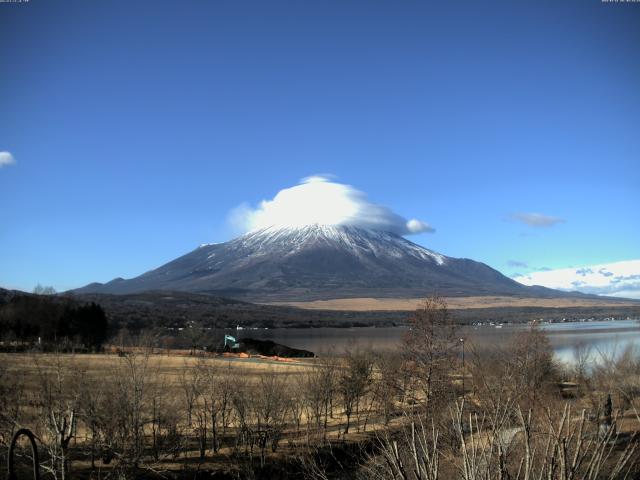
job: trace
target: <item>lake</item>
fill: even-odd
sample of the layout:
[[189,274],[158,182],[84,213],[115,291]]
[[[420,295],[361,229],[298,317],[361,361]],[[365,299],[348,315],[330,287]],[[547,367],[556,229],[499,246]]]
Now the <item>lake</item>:
[[[402,340],[408,329],[404,327],[358,327],[354,328],[321,328],[244,329],[228,332],[239,338],[253,338],[269,340],[295,348],[309,350],[318,354],[331,352],[340,353],[352,348],[369,349],[380,351],[397,349],[401,347]],[[582,346],[590,349],[592,357],[610,356],[622,353],[629,346],[640,346],[640,320],[613,320],[611,321],[594,321],[541,324],[540,328],[546,332],[558,360],[569,364],[574,361],[576,349]],[[466,326],[461,328],[461,337],[465,337],[468,347],[472,346],[478,351],[507,342],[512,335],[527,328],[527,325],[503,325],[500,329],[494,326]]]

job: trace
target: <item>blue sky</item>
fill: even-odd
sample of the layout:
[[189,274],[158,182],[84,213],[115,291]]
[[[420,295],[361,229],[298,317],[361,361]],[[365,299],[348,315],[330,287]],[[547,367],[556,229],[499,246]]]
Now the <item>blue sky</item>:
[[[207,242],[225,241],[235,234],[229,215],[242,203],[254,206],[310,175],[329,173],[402,216],[427,221],[437,232],[412,235],[411,240],[448,255],[481,260],[509,275],[547,268],[564,268],[640,259],[640,4],[602,3],[598,0],[515,2],[340,1],[306,2],[104,1],[100,2],[31,0],[27,3],[0,3],[0,151],[9,152],[0,158],[0,286],[30,290],[39,282],[63,290],[94,282],[138,275]],[[534,213],[563,220],[533,227],[516,215]]]

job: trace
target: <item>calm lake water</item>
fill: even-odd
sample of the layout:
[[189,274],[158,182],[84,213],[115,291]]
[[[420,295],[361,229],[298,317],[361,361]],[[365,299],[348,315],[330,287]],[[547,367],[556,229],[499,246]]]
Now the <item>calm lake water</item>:
[[[404,327],[387,327],[383,328],[361,327],[359,328],[309,328],[293,329],[241,330],[230,332],[240,339],[249,338],[266,339],[295,348],[309,350],[318,354],[330,352],[341,353],[351,348],[371,349],[380,351],[398,349],[401,345],[402,339],[408,329]],[[628,347],[640,347],[640,320],[603,321],[542,324],[540,328],[547,333],[558,360],[570,363],[574,361],[576,349],[583,347],[590,349],[592,357],[596,360],[603,355],[607,356],[620,354]],[[525,325],[504,325],[501,329],[494,326],[463,327],[460,334],[466,339],[468,347],[472,346],[478,351],[505,343],[515,333],[529,327]]]

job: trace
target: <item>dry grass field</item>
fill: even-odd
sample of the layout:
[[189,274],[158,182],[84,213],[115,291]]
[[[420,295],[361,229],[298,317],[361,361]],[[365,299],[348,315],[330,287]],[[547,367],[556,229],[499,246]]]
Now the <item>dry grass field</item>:
[[[637,306],[638,302],[621,299],[619,300],[607,298],[602,299],[580,298],[534,298],[491,296],[476,296],[472,297],[448,297],[444,299],[450,309],[496,308],[505,307],[547,307],[554,308],[624,306]],[[414,311],[425,300],[420,298],[346,298],[342,299],[321,300],[302,302],[293,302],[271,303],[273,305],[285,305],[314,310],[380,311]]]
[[[145,368],[154,375],[149,378],[156,383],[161,383],[171,388],[177,387],[180,375],[185,371],[189,371],[203,365],[210,366],[219,370],[231,369],[235,375],[247,380],[254,380],[264,373],[269,372],[294,376],[314,368],[313,358],[302,361],[281,361],[258,358],[246,358],[215,356],[192,356],[181,352],[177,354],[171,351],[163,352],[156,348],[156,353],[148,355]],[[50,371],[55,368],[60,367],[73,371],[92,380],[102,378],[116,371],[123,364],[123,358],[115,354],[60,354],[0,353],[0,360],[8,375],[34,379],[43,371]],[[136,355],[141,358],[143,352]]]
[[[12,418],[0,433],[0,447],[7,445],[9,434],[16,426],[26,426],[33,431],[51,458],[60,453],[51,419],[73,419],[71,452],[67,457],[75,476],[85,478],[98,469],[104,475],[129,475],[116,469],[132,461],[128,452],[137,451],[135,464],[151,477],[157,473],[175,475],[193,468],[221,472],[234,476],[245,461],[252,458],[261,466],[267,458],[287,463],[311,447],[328,441],[357,442],[365,440],[374,431],[385,426],[376,412],[371,394],[350,415],[351,432],[345,436],[346,414],[339,408],[339,399],[335,388],[342,366],[317,359],[291,360],[198,354],[189,356],[188,351],[163,351],[138,348],[123,354],[0,353],[0,386],[4,392],[13,389],[10,401],[17,408],[0,421]],[[118,458],[120,463],[100,461],[105,452]],[[48,472],[55,470],[52,459]],[[4,468],[4,453],[0,466]]]

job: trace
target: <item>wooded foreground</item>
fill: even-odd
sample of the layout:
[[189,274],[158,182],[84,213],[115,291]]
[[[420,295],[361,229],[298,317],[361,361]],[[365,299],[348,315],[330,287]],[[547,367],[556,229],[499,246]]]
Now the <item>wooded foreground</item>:
[[[268,478],[491,479],[557,479],[638,478],[637,445],[640,426],[640,361],[632,350],[617,358],[594,358],[593,352],[578,348],[573,368],[556,366],[547,338],[534,327],[491,351],[476,355],[472,343],[460,338],[442,300],[430,298],[415,313],[401,352],[384,354],[362,351],[286,363],[249,359],[237,360],[204,355],[176,356],[141,344],[136,353],[83,355],[30,353],[0,355],[0,449],[4,469],[11,436],[21,427],[29,428],[36,435],[43,478]],[[28,478],[29,452],[24,441],[20,441],[17,459],[19,478]]]

